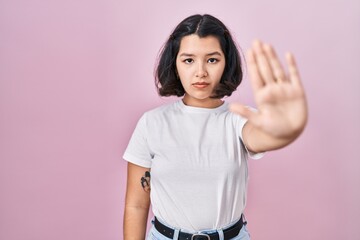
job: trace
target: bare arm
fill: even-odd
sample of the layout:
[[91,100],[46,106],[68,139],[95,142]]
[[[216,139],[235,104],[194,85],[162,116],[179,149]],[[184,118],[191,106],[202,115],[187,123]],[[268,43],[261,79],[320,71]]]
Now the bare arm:
[[146,171],[149,171],[149,168],[144,168],[129,162],[128,164],[127,181],[127,185],[125,205],[124,222],[124,240],[145,240],[147,222],[150,203],[150,193],[145,191],[144,190],[141,185],[141,179]]
[[300,135],[304,129],[308,118],[306,98],[305,93],[300,78],[299,72],[292,54],[288,53],[286,56],[286,60],[288,67],[288,73],[285,72],[272,46],[259,41],[255,41],[252,48],[248,52],[247,56],[248,60],[249,71],[255,99],[258,111],[254,112],[240,104],[232,104],[230,110],[245,117],[249,120],[244,127],[242,134],[244,143],[248,149],[254,152],[260,152],[278,149],[288,145]]

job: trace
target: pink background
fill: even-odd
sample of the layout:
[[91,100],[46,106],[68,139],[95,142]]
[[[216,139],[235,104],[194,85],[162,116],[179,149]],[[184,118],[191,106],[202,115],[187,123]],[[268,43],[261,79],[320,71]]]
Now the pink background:
[[[153,69],[158,50],[178,22],[192,13],[210,13],[218,17],[228,25],[242,49],[248,48],[252,39],[257,37],[274,44],[280,53],[290,50],[296,55],[307,94],[310,108],[310,120],[305,132],[297,141],[285,149],[269,153],[261,161],[251,161],[249,199],[246,213],[253,239],[307,240],[320,239],[360,239],[360,186],[360,160],[355,150],[359,142],[360,103],[359,98],[360,84],[360,4],[358,0],[336,1],[332,0],[306,1],[281,0],[263,1],[167,1],[64,0],[60,1],[32,0],[0,0],[0,240],[79,240],[109,240],[122,239],[122,225],[126,172],[126,162],[122,160],[122,155],[138,118],[144,111],[174,99],[162,99],[157,96],[153,81]],[[245,79],[243,84],[229,100],[253,105],[250,83]]]

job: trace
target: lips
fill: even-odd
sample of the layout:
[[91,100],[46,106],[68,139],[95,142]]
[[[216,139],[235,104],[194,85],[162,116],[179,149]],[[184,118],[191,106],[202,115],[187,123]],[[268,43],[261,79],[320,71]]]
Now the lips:
[[197,82],[191,85],[195,86],[193,87],[200,88],[204,88],[210,85],[209,83],[203,82]]

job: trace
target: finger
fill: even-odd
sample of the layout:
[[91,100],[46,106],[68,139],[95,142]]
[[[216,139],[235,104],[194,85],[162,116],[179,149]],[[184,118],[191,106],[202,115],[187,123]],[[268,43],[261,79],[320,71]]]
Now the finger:
[[258,70],[262,78],[265,83],[273,83],[274,81],[274,76],[271,67],[269,63],[266,55],[265,55],[262,42],[258,40],[255,40],[253,43],[253,47],[255,55],[255,59],[259,70]]
[[255,91],[260,88],[264,86],[264,83],[258,71],[257,63],[256,63],[253,50],[249,49],[247,52],[248,66],[249,73],[252,86],[254,90]]
[[255,126],[261,126],[261,119],[260,119],[258,111],[254,111],[249,108],[249,107],[236,103],[233,103],[229,105],[229,110],[234,113],[237,114],[238,114],[245,118]]
[[264,44],[264,47],[265,53],[269,61],[274,77],[277,82],[283,82],[287,81],[287,78],[284,70],[281,64],[273,47],[269,44]]
[[297,85],[301,85],[301,82],[299,73],[295,60],[294,56],[291,53],[287,52],[286,55],[286,59],[288,67],[289,72],[289,76],[290,82]]

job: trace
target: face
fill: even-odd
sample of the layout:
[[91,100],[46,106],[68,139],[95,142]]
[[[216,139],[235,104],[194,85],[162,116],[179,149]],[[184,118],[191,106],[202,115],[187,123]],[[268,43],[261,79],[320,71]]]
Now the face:
[[220,106],[222,102],[220,99],[214,99],[210,98],[215,87],[220,82],[225,66],[225,56],[221,49],[219,40],[213,36],[209,36],[201,38],[197,34],[194,34],[183,37],[180,43],[180,47],[176,61],[176,67],[181,82],[186,92],[183,100],[186,105],[198,107],[206,107],[208,108]]

